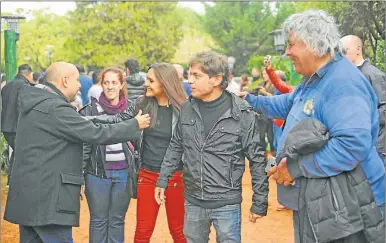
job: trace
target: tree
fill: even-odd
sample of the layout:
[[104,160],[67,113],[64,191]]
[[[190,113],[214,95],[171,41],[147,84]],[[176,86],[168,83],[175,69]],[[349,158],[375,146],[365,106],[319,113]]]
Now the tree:
[[177,12],[183,20],[183,23],[181,27],[184,36],[180,43],[176,53],[172,61],[174,63],[178,63],[186,66],[190,58],[193,54],[200,51],[209,50],[216,47],[214,42],[212,38],[209,34],[205,32],[201,23],[202,21],[202,17],[192,10],[187,8],[178,8]]
[[34,71],[42,70],[44,68],[48,67],[50,61],[47,52],[47,46],[53,46],[53,57],[51,61],[60,60],[64,60],[64,50],[62,49],[64,40],[69,26],[69,23],[65,17],[47,13],[46,10],[36,10],[32,12],[32,19],[27,21],[23,19],[20,24],[20,39],[17,44],[18,46],[17,52],[18,60],[18,65],[25,63],[30,64]]
[[182,37],[181,24],[181,20],[175,12],[176,7],[176,3],[136,2],[77,2],[77,9],[72,12],[69,17],[71,24],[71,28],[68,36],[65,42],[64,46],[67,51],[67,57],[70,62],[103,67],[113,65],[122,65],[129,56],[137,59],[143,68],[152,63],[163,61],[168,62],[173,58],[179,43]]
[[235,73],[245,72],[247,68],[247,62],[252,55],[259,55],[274,54],[273,43],[273,39],[269,33],[278,28],[287,17],[294,12],[294,3],[275,3],[277,4],[258,2],[221,2],[211,6],[206,4],[205,9],[206,13],[203,19],[205,29],[219,46],[216,50],[226,55],[236,57]]

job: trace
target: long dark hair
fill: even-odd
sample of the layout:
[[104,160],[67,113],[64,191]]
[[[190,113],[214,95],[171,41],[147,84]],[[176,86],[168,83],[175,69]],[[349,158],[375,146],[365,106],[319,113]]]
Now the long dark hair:
[[[154,72],[156,79],[162,84],[165,93],[168,98],[169,102],[177,112],[179,112],[182,104],[186,99],[187,97],[177,72],[171,64],[167,63],[157,63],[150,66],[148,72],[151,68]],[[154,128],[155,124],[157,123],[158,103],[155,97],[148,97],[144,96],[140,102],[139,106],[143,113],[149,113],[153,119],[151,119],[150,128]]]

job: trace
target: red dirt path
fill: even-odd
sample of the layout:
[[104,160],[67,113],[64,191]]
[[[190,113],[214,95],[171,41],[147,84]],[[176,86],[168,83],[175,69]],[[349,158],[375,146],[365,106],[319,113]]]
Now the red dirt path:
[[[251,205],[252,190],[251,190],[249,170],[246,170],[243,180],[243,190],[242,217],[242,243],[293,243],[292,215],[292,211],[276,211],[275,208],[278,204],[276,200],[276,185],[274,181],[270,181],[269,206],[268,216],[261,219],[256,223],[252,225],[248,220],[249,209]],[[7,190],[4,184],[5,180],[3,176],[2,180],[1,197],[1,243],[19,243],[18,226],[3,220],[3,216],[6,199]],[[79,243],[88,243],[89,213],[87,203],[84,199],[81,203],[81,218],[80,227],[73,228],[73,234],[74,242]],[[151,243],[173,243],[169,233],[164,209],[161,209]],[[135,218],[136,200],[132,200],[128,211],[126,215],[125,232],[125,243],[132,242],[135,229]],[[215,234],[213,228],[210,237],[210,243],[215,243]]]

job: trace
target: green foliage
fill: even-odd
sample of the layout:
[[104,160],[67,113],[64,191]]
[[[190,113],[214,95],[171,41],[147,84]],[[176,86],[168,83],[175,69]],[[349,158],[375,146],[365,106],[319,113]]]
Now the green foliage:
[[[271,63],[275,70],[280,70],[284,72],[288,81],[287,83],[293,86],[294,86],[298,85],[301,79],[301,76],[296,74],[292,69],[292,63],[290,59],[281,57],[279,56],[271,56]],[[248,64],[248,69],[252,71],[252,68],[257,68],[262,71],[264,60],[264,56],[253,56],[249,59]],[[254,88],[259,82],[261,80],[258,80],[258,81],[251,84],[249,88]]]
[[294,3],[277,3],[274,7],[272,3],[254,2],[218,2],[213,6],[205,5],[206,13],[203,19],[204,28],[212,37],[218,45],[217,51],[229,56],[234,56],[236,60],[235,69],[236,75],[246,71],[246,66],[249,59],[252,55],[259,55],[274,54],[273,38],[269,33],[274,30],[279,28],[282,23],[288,16],[294,12]]
[[5,171],[8,170],[8,150],[7,146],[8,146],[4,136],[1,133],[0,138],[0,167],[1,171]]
[[149,64],[162,61],[167,62],[173,58],[177,48],[178,44],[182,38],[181,21],[180,17],[175,13],[176,3],[136,2],[95,2],[91,3],[81,2],[77,2],[77,9],[69,15],[69,19],[71,26],[68,37],[64,44],[67,54],[67,58],[70,62],[96,66],[123,65],[124,61],[129,57],[137,58],[142,68]]
[[181,64],[187,66],[189,60],[191,56],[195,53],[200,51],[209,50],[215,48],[215,44],[213,40],[209,34],[204,31],[202,24],[202,17],[192,10],[187,8],[178,8],[177,13],[183,21],[181,28],[184,35],[180,43],[172,62]]
[[48,50],[47,46],[54,46],[52,51],[53,53],[53,57],[52,61],[64,59],[65,50],[63,50],[63,43],[69,27],[69,23],[67,19],[63,17],[48,13],[44,10],[37,10],[32,12],[33,17],[30,21],[22,20],[20,24],[20,39],[17,43],[17,55],[18,65],[26,63],[30,64],[34,71],[38,71],[46,68],[49,64]]
[[386,47],[385,40],[381,40],[383,41],[380,41],[378,46],[377,49],[377,58],[374,64],[376,66],[381,70],[386,73]]

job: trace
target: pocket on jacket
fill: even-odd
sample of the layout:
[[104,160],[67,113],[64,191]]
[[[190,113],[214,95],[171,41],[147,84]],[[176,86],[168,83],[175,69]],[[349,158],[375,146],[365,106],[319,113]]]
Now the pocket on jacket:
[[187,117],[186,117],[181,120],[181,130],[182,136],[186,138],[193,139],[197,132],[199,132],[194,129],[195,128],[195,124],[196,122],[193,118]]
[[60,173],[61,179],[57,204],[57,211],[67,213],[78,213],[80,210],[80,191],[81,185],[84,185],[84,180],[83,176],[70,174]]
[[218,128],[218,129],[213,135],[210,139],[211,143],[210,144],[214,151],[223,152],[225,151],[230,154],[232,153],[233,154],[235,150],[236,149],[241,147],[241,129],[239,125],[235,123],[232,123],[228,124],[221,124]]

